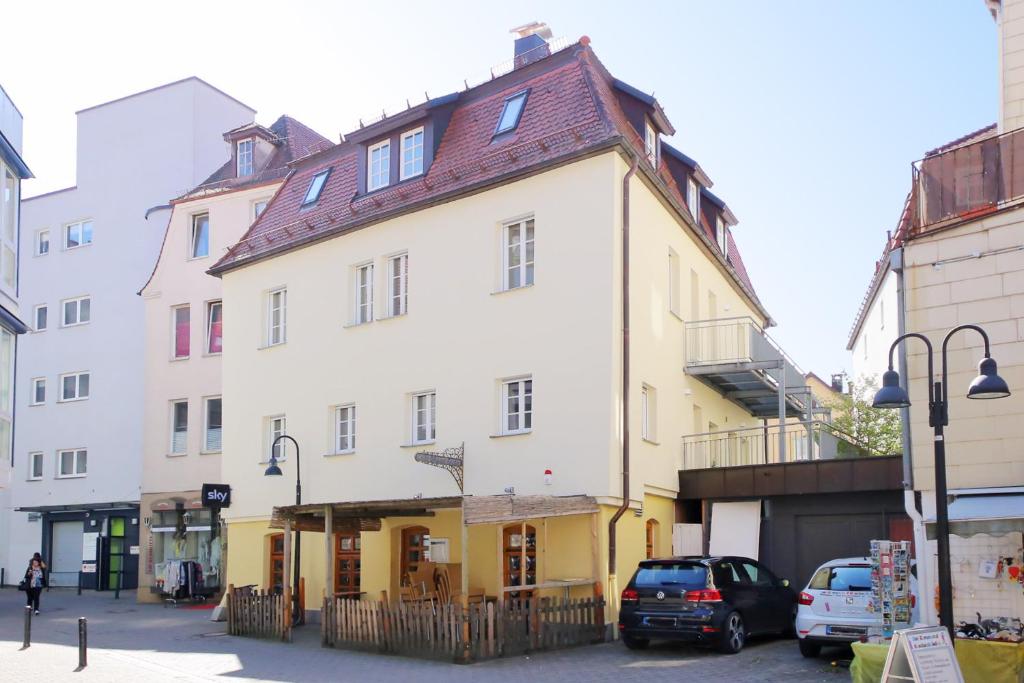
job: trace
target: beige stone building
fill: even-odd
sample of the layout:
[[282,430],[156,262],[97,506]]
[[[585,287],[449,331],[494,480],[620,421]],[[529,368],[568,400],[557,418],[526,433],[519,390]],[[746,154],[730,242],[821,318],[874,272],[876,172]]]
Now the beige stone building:
[[139,293],[145,301],[145,375],[144,424],[138,600],[215,596],[223,587],[224,558],[218,513],[200,499],[201,485],[221,482],[222,404],[221,368],[225,322],[220,280],[204,272],[234,244],[267,206],[288,175],[291,163],[333,144],[294,119],[284,115],[268,127],[251,122],[224,133],[228,161],[201,184],[170,203],[168,208],[152,212],[149,221],[168,220],[163,243],[150,279]]
[[[880,259],[868,295],[855,323],[849,346],[857,358],[873,359],[873,371],[888,363],[888,346],[900,333],[917,332],[927,336],[935,348],[935,372],[941,373],[941,347],[946,333],[962,324],[976,324],[986,331],[999,372],[1015,395],[998,401],[970,401],[965,396],[986,350],[981,336],[971,330],[958,332],[948,343],[949,423],[945,435],[950,517],[955,619],[973,620],[979,611],[985,616],[1024,616],[1024,599],[1019,591],[997,591],[994,583],[978,579],[978,561],[989,556],[1022,560],[1021,533],[1024,528],[1024,410],[1018,393],[1024,389],[1024,169],[1014,160],[1024,153],[1024,25],[1024,3],[1019,0],[987,0],[998,26],[1001,76],[1000,121],[929,152],[915,166],[915,179],[899,222]],[[926,347],[913,339],[895,352],[894,365],[909,388],[912,406],[904,411],[904,451],[907,512],[914,518],[924,615],[935,621],[936,544],[931,539],[935,517],[933,431],[928,419],[929,382]],[[882,313],[885,306],[894,304],[896,312]]]

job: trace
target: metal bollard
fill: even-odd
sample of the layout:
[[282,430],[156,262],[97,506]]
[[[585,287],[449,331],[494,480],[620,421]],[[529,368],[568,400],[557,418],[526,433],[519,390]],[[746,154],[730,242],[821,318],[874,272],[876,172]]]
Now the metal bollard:
[[82,592],[82,583],[83,575],[81,571],[80,570],[78,574],[78,578],[77,595],[81,596]]
[[85,617],[79,617],[78,621],[79,643],[79,661],[78,668],[74,671],[82,671],[87,665],[87,621]]
[[119,599],[122,585],[122,571],[120,567],[118,569],[117,576],[115,592],[115,599]]
[[0,589],[5,588],[5,568],[0,568]]
[[32,605],[25,605],[25,611],[24,628],[23,645],[22,650],[26,649],[30,647],[31,631],[32,609]]

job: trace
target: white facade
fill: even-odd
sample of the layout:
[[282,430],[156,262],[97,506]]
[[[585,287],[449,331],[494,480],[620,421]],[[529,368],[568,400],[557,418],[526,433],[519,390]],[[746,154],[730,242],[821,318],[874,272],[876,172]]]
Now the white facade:
[[[897,286],[897,275],[892,269],[885,267],[862,320],[848,347],[852,354],[852,378],[856,381],[866,378],[872,378],[876,385],[880,386],[882,373],[888,369],[888,354],[891,343],[898,335],[899,316]],[[899,360],[894,357],[894,364]]]
[[[113,503],[137,504],[140,498],[143,428],[144,305],[137,293],[152,271],[166,227],[167,211],[147,212],[199,183],[223,162],[225,151],[220,132],[251,121],[255,111],[194,77],[78,112],[77,186],[26,200],[22,213],[22,285],[30,328],[43,327],[39,307],[46,306],[46,327],[28,333],[20,350],[17,405],[22,419],[16,436],[10,508],[70,505],[81,510]],[[9,561],[18,564],[37,550],[50,556],[48,518],[30,523],[27,512],[12,512],[10,522]],[[138,526],[137,512],[125,515],[127,525]],[[33,460],[41,460],[41,472],[32,470]]]
[[1,86],[0,88],[0,567],[8,567],[4,552],[7,546],[14,416],[14,370],[16,335],[26,330],[19,320],[18,289],[18,238],[20,213],[21,179],[31,176],[21,157],[23,123],[21,114]]

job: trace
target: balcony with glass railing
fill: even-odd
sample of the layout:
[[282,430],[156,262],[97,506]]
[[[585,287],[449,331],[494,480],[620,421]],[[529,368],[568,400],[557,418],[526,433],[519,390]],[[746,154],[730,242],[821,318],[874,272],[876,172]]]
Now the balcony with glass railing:
[[856,439],[823,420],[789,422],[784,430],[777,424],[688,435],[682,438],[682,470],[688,470],[757,465],[766,465],[817,460],[867,456],[872,454],[868,448],[858,443]]

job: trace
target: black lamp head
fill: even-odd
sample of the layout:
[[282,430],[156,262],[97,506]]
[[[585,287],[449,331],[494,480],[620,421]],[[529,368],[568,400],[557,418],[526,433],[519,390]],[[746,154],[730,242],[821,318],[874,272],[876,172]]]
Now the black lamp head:
[[979,375],[972,381],[966,396],[971,399],[994,399],[1008,397],[1011,393],[1005,380],[998,375],[996,360],[986,356],[979,364]]
[[264,474],[266,476],[280,476],[283,474],[282,471],[278,465],[276,457],[271,457],[270,463]]
[[883,373],[882,382],[882,386],[876,394],[872,403],[873,407],[878,408],[894,409],[907,407],[911,405],[909,396],[904,388],[900,386],[900,381],[899,374],[894,370],[890,369]]

